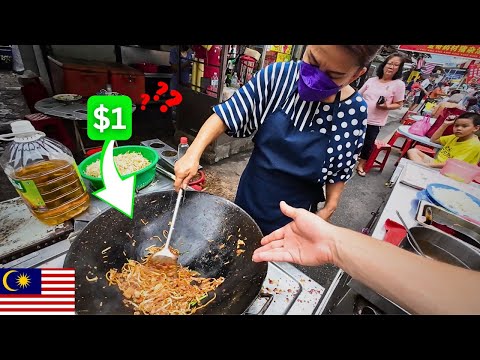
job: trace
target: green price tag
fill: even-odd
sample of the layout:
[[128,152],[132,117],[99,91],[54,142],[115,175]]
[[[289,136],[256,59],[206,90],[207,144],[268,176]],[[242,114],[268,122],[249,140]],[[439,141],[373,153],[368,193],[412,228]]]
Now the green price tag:
[[87,106],[87,131],[88,137],[92,140],[128,140],[132,134],[132,102],[130,97],[126,96],[99,96],[92,96],[88,99]]

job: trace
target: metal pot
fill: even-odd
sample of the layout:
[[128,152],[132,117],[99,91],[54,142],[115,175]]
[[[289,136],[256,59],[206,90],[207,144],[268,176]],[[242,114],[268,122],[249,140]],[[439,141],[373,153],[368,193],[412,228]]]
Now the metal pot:
[[[180,251],[179,263],[207,277],[217,277],[222,276],[226,279],[216,290],[216,299],[210,304],[197,312],[205,314],[243,314],[259,293],[267,272],[267,263],[255,263],[251,260],[253,252],[260,244],[262,234],[257,224],[244,210],[226,199],[205,193],[188,191],[179,212],[171,245]],[[150,193],[138,196],[135,200],[134,217],[130,219],[114,209],[108,209],[89,223],[75,239],[66,256],[64,267],[76,268],[76,311],[80,314],[132,314],[133,310],[123,305],[123,295],[116,286],[109,286],[105,278],[107,271],[112,268],[120,269],[128,258],[139,261],[146,253],[146,248],[152,245],[161,246],[166,242],[162,232],[169,229],[168,224],[171,220],[177,193],[172,191]],[[95,277],[99,278],[95,283],[86,279]],[[237,246],[246,252],[237,254]],[[245,245],[239,245],[238,239],[244,240]]]
[[[452,236],[435,229],[418,226],[413,226],[410,230],[421,249],[426,255],[436,260],[458,266],[475,270],[480,270],[480,251],[474,247]],[[407,236],[401,242],[400,247],[413,252],[417,252],[408,241]]]

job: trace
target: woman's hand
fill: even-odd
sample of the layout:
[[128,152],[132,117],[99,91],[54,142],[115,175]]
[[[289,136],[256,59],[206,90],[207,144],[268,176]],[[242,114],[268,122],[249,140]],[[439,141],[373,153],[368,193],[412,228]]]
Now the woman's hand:
[[334,240],[335,226],[326,222],[318,216],[304,209],[294,208],[282,201],[280,204],[281,212],[294,220],[292,222],[264,237],[261,241],[262,247],[256,249],[253,255],[253,261],[258,262],[267,261],[290,262],[310,266],[333,262],[333,255],[335,244]]
[[377,103],[376,107],[380,109],[387,110],[389,110],[388,104],[384,102],[385,103],[379,104]]
[[197,174],[199,165],[199,161],[197,157],[190,154],[188,152],[180,158],[180,159],[176,161],[174,168],[175,174],[176,179],[174,185],[176,191],[178,192],[180,188],[186,189],[191,178],[193,178]]

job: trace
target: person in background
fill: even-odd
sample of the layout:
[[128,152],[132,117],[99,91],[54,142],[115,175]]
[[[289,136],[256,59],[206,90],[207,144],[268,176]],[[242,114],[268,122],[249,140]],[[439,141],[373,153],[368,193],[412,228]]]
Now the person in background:
[[450,92],[450,94],[449,98],[446,99],[446,102],[456,103],[457,104],[461,102],[464,97],[460,90],[456,89]]
[[174,74],[170,82],[169,88],[178,90],[179,82],[180,80],[180,85],[185,86],[189,86],[189,77],[191,73],[192,67],[192,61],[194,58],[194,54],[189,45],[181,45],[177,46],[173,46],[170,51],[169,62],[171,66],[172,70]]
[[[409,82],[406,85],[405,90],[408,95],[407,96],[409,95],[412,89],[411,89],[413,84],[414,84],[416,80],[415,78],[413,79]],[[404,80],[403,80],[404,82],[406,81]]]
[[418,107],[423,99],[424,98],[429,95],[425,88],[423,88],[421,84],[422,84],[424,80],[423,81],[421,77],[419,77],[412,86],[412,90],[414,93],[414,100],[410,107],[409,107],[408,111],[414,111],[414,109]]
[[357,167],[357,171],[358,175],[365,176],[364,166],[372,151],[376,139],[382,126],[386,124],[389,111],[401,108],[405,97],[405,85],[401,78],[405,59],[400,53],[393,53],[387,57],[377,70],[377,76],[367,80],[359,92],[365,99],[368,105],[368,110],[367,127],[364,144],[360,156]]
[[[247,137],[253,135],[254,149],[238,185],[235,203],[245,210],[257,223],[264,235],[286,224],[290,220],[279,211],[278,204],[283,198],[296,206],[315,212],[324,219],[329,219],[336,209],[346,182],[350,178],[365,136],[367,105],[362,96],[349,85],[367,71],[366,67],[374,57],[381,46],[377,45],[307,45],[302,61],[280,62],[273,63],[257,72],[254,77],[238,90],[225,102],[212,107],[214,112],[205,122],[185,155],[175,163],[175,190],[187,186],[189,180],[197,173],[200,157],[208,145],[223,133],[235,137]],[[317,212],[317,204],[324,201],[324,207]]]
[[466,109],[467,112],[473,112],[479,114],[480,114],[480,108],[477,97],[472,96],[472,97],[469,98],[468,101]]
[[448,95],[444,90],[444,84],[440,82],[435,87],[430,93],[427,100],[432,99],[437,99],[443,96],[448,96]]
[[[456,159],[475,165],[480,162],[480,143],[479,138],[474,134],[480,130],[480,115],[472,112],[467,112],[457,117],[453,115],[449,116],[431,137],[431,141],[443,146],[437,154],[435,159],[415,148],[408,150],[407,157],[411,160],[417,163],[434,168],[442,168],[450,157]],[[441,136],[447,127],[453,124],[453,135]]]
[[420,109],[420,113],[422,113],[427,110],[431,113],[435,113],[437,106],[438,108],[438,103],[441,99],[442,96],[448,96],[448,95],[443,89],[443,84],[444,83],[440,82],[437,84],[431,85],[435,88],[429,92],[427,97],[425,100],[424,106]]
[[403,308],[412,314],[480,314],[480,272],[469,270],[417,255],[388,243],[351,230],[335,226],[302,209],[292,207],[282,201],[280,205],[281,211],[293,221],[261,239],[262,246],[255,250],[252,261],[257,262],[267,261],[274,262],[289,262],[306,266],[316,266],[324,264],[332,264],[342,269],[352,277]]
[[443,89],[442,89],[445,94],[449,94],[450,92],[450,87],[451,87],[449,82],[447,81],[445,81],[444,84]]
[[438,102],[437,106],[433,109],[432,113],[432,117],[437,118],[442,112],[445,108],[455,108],[464,109],[464,108],[461,104],[461,102],[464,97],[464,96],[458,89],[450,91],[450,96],[442,101]]

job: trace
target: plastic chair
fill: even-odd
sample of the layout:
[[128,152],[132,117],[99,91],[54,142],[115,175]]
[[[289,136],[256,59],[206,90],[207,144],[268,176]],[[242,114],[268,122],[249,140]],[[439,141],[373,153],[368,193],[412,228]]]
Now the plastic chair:
[[410,125],[405,122],[408,122],[415,121],[410,119],[409,118],[414,115],[418,115],[418,113],[414,111],[408,110],[402,117],[400,120],[400,123],[404,125]]
[[[392,146],[376,139],[374,146],[374,148],[367,161],[364,167],[365,174],[367,173],[373,168],[379,168],[380,173],[382,171],[388,159]],[[385,151],[384,157],[381,161],[377,160],[378,155],[383,151]]]
[[422,145],[415,145],[414,148],[424,153],[432,156],[432,157],[436,154],[436,150],[430,147]]
[[71,136],[62,119],[40,113],[35,110],[35,103],[43,99],[48,97],[48,92],[38,78],[33,78],[28,80],[21,88],[25,101],[31,113],[24,116],[24,119],[30,121],[36,130],[44,132],[47,136],[56,140],[63,144],[73,152],[75,152],[76,148]]
[[[413,142],[413,140],[408,138],[399,132],[397,130],[392,136],[387,143],[389,145],[393,148],[400,149],[402,153],[406,148],[405,153],[410,148]],[[395,143],[397,139],[399,139],[400,138],[405,139],[404,143],[400,146],[396,146]]]

